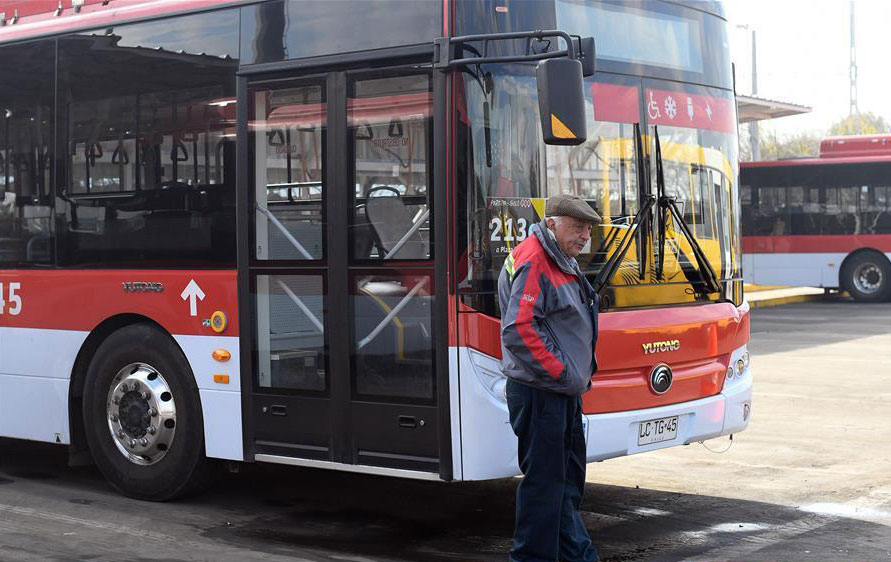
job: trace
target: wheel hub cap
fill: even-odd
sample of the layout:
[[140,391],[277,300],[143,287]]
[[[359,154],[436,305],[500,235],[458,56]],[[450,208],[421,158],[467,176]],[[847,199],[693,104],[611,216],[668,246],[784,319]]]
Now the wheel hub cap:
[[881,269],[873,263],[866,263],[860,265],[854,273],[853,279],[856,289],[862,293],[874,293],[882,286],[883,276]]
[[133,363],[122,368],[113,379],[107,397],[107,412],[108,426],[112,439],[120,453],[129,461],[139,465],[149,465],[157,463],[166,455],[175,436],[176,428],[176,408],[173,394],[166,380],[156,369],[146,363]]
[[144,399],[136,392],[131,392],[126,393],[120,401],[119,414],[121,425],[125,432],[134,437],[143,437],[147,432],[149,426],[150,418],[149,411],[150,407],[148,401]]

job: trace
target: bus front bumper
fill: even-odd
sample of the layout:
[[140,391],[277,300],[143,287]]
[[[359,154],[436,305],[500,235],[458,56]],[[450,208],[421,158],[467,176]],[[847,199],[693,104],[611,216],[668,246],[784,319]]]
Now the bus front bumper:
[[[739,432],[747,428],[751,415],[751,399],[753,382],[751,370],[748,366],[740,376],[726,382],[722,392],[713,396],[693,401],[643,410],[589,415],[584,416],[587,448],[586,455],[588,462],[597,461],[711,439]],[[677,426],[675,435],[647,436],[647,428],[651,430],[662,421],[663,427],[677,416]],[[654,438],[667,438],[658,442],[645,442]]]

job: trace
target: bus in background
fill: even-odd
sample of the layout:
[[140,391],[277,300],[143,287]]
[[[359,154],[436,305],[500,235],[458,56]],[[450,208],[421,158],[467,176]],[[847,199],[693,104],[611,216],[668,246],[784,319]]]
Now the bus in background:
[[[588,462],[695,442],[741,431],[749,424],[752,378],[748,356],[749,311],[742,294],[736,119],[725,21],[720,3],[670,1],[627,5],[570,0],[512,3],[495,0],[338,2],[309,1],[97,0],[57,11],[55,3],[0,1],[7,20],[0,37],[0,436],[67,444],[73,462],[95,462],[115,488],[137,498],[161,500],[181,495],[201,480],[212,460],[276,463],[444,481],[490,479],[519,473],[499,364],[501,352],[496,280],[507,254],[542,217],[546,197],[562,192],[580,194],[605,218],[578,262],[602,296],[597,376],[583,400]],[[580,114],[587,135],[540,111],[537,60],[555,57],[583,62]],[[596,73],[583,54],[594,52],[585,37],[596,41]],[[545,144],[547,129],[565,143]]]
[[747,282],[759,285],[811,286],[845,290],[857,301],[878,302],[891,299],[891,135],[831,137],[821,141],[819,158],[742,163],[740,173],[743,226],[743,269]]

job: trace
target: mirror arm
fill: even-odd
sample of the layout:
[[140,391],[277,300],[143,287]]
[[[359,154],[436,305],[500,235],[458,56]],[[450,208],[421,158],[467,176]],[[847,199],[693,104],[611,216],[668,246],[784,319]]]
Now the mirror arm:
[[[447,68],[472,64],[539,61],[545,59],[566,57],[572,60],[580,60],[581,54],[577,47],[582,41],[574,41],[572,36],[566,32],[559,30],[538,30],[534,31],[469,35],[454,37],[442,37],[434,40],[434,68]],[[535,54],[500,56],[488,56],[488,42],[518,39],[532,39],[541,40],[549,37],[556,38],[562,38],[566,44],[566,49]],[[459,46],[463,49],[472,49],[478,56],[463,58],[452,58],[453,46]],[[479,56],[479,51],[466,43],[485,42],[484,52],[483,56]]]

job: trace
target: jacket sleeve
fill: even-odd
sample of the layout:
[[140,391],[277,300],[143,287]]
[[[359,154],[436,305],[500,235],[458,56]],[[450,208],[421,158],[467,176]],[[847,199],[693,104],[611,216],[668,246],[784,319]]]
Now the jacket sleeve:
[[539,270],[535,262],[526,262],[514,269],[513,259],[508,259],[499,279],[499,297],[502,310],[501,335],[503,345],[530,373],[540,377],[549,377],[559,381],[566,375],[566,365],[561,351],[557,348],[544,323],[546,296],[542,289]]

